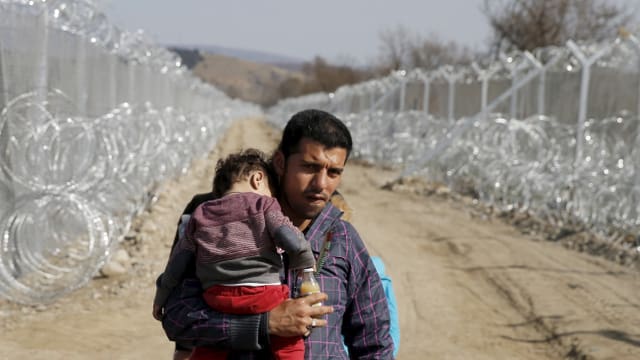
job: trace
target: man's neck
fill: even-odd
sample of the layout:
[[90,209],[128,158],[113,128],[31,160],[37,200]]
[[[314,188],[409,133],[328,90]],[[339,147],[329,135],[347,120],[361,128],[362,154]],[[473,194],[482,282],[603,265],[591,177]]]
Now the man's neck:
[[296,216],[292,216],[292,211],[286,206],[282,206],[283,213],[290,218],[290,219],[295,227],[296,226],[300,231],[304,232],[310,225],[313,219],[299,218]]
[[293,225],[297,227],[300,231],[304,232],[311,225],[312,219],[305,218],[301,218],[295,215],[294,211],[290,207],[287,202],[285,197],[280,196],[278,200],[279,200],[283,214],[287,216],[291,221]]

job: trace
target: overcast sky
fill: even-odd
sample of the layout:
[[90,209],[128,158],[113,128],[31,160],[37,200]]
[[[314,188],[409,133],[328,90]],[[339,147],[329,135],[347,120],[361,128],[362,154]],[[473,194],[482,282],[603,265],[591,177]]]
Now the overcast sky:
[[[490,34],[490,28],[481,8],[483,0],[95,0],[104,10],[113,23],[125,30],[143,29],[156,43],[163,45],[212,45],[251,50],[257,50],[291,57],[301,60],[309,60],[318,55],[332,61],[350,60],[360,64],[370,64],[379,53],[381,31],[395,28],[401,24],[406,28],[424,37],[433,34],[446,41],[451,40],[474,49],[486,49]],[[639,20],[640,0],[602,0],[608,2],[624,4],[636,11],[636,16]]]
[[164,45],[213,45],[251,50],[258,50],[309,61],[317,54],[333,62],[348,59],[360,64],[369,63],[377,57],[380,44],[380,31],[394,28],[400,24],[408,29],[425,37],[433,33],[443,40],[452,40],[472,48],[485,48],[490,32],[488,24],[480,9],[483,0],[101,0],[101,6],[114,24],[125,30],[143,29],[156,43]]

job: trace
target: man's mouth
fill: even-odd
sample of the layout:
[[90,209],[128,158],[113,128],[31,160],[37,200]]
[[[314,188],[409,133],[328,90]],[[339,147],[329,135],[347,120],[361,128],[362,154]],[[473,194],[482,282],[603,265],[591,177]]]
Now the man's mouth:
[[327,201],[327,197],[322,194],[309,194],[305,197],[311,202],[325,202]]

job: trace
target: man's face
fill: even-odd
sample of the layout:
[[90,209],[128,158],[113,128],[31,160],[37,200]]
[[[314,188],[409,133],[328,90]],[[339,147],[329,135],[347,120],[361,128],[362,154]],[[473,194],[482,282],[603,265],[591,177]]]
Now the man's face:
[[337,147],[329,148],[315,141],[304,138],[300,141],[297,153],[292,153],[285,162],[282,152],[277,152],[275,161],[276,169],[281,180],[282,197],[280,202],[284,212],[296,226],[304,229],[313,218],[320,213],[341,181],[347,155],[346,149]]

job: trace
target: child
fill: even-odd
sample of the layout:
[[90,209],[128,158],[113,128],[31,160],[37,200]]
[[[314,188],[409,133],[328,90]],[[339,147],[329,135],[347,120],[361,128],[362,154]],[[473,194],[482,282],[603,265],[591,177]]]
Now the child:
[[[173,288],[180,283],[191,260],[195,256],[196,274],[205,290],[203,295],[208,304],[217,311],[236,314],[253,314],[267,312],[289,297],[289,287],[281,284],[279,273],[282,263],[276,247],[283,249],[289,255],[290,269],[312,268],[316,263],[309,245],[300,231],[283,215],[276,199],[272,197],[272,190],[277,188],[265,155],[260,150],[248,149],[218,161],[214,181],[214,194],[217,198],[203,203],[193,212],[184,232],[173,249],[165,271],[161,277],[154,301],[154,318],[161,319],[163,306]],[[302,359],[304,355],[304,344],[301,337],[279,337],[271,336],[272,353],[276,359]],[[195,348],[191,358],[226,358],[226,351],[210,348]]]

